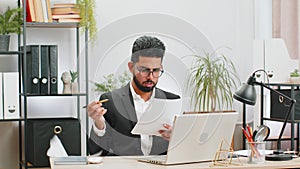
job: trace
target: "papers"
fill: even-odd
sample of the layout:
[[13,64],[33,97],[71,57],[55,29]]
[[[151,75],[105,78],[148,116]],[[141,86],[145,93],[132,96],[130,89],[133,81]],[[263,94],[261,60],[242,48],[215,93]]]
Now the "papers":
[[50,141],[50,147],[47,151],[47,156],[52,157],[67,157],[68,155],[65,149],[57,135],[54,135]]
[[84,165],[88,164],[87,157],[81,156],[70,156],[66,157],[54,157],[54,164],[57,165]]
[[154,99],[151,105],[141,117],[131,132],[133,134],[157,135],[160,135],[158,131],[161,130],[166,130],[163,126],[163,124],[168,124],[172,125],[173,123],[174,116],[182,113],[182,100],[180,99],[176,99],[172,100],[168,99]]

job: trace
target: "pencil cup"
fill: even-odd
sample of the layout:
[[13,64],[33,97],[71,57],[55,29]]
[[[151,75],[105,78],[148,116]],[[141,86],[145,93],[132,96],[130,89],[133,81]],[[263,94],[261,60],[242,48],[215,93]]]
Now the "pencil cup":
[[249,149],[248,159],[248,163],[264,163],[265,161],[265,144],[267,143],[263,142],[248,142],[247,145],[248,151]]

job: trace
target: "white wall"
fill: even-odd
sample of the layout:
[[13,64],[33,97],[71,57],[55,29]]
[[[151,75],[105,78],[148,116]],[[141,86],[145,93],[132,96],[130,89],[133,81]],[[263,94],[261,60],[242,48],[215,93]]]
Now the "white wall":
[[[126,64],[129,58],[131,44],[136,37],[142,34],[150,34],[158,36],[165,41],[167,48],[167,57],[164,63],[168,67],[165,81],[170,79],[174,81],[170,86],[160,82],[160,87],[185,95],[183,82],[185,74],[179,69],[175,69],[174,65],[174,61],[182,66],[184,71],[189,67],[190,61],[182,58],[182,56],[191,54],[193,52],[202,50],[202,48],[208,49],[222,47],[230,47],[232,51],[224,51],[226,55],[230,56],[235,64],[240,76],[242,82],[244,82],[253,70],[252,49],[252,42],[254,35],[254,5],[252,0],[200,0],[189,0],[185,1],[173,0],[154,0],[150,1],[142,0],[133,0],[129,1],[117,0],[96,0],[96,14],[99,31],[96,46],[90,48],[89,65],[89,80],[97,81],[101,81],[102,76],[108,73],[119,72],[126,68]],[[29,36],[28,43],[58,43],[60,55],[59,70],[59,74],[75,66],[73,62],[68,62],[73,53],[66,49],[72,48],[74,42],[74,38],[72,30],[59,30],[55,33],[47,29],[41,30],[32,29],[27,32],[35,36]],[[98,99],[97,94],[91,93],[90,100]],[[236,103],[235,107],[240,112],[241,107],[240,103]],[[6,4],[13,4],[13,1],[5,0]],[[0,166],[4,168],[12,168],[8,166]],[[57,0],[53,0],[52,3],[61,1]],[[133,22],[136,18],[139,22]],[[0,164],[2,165],[2,159],[0,159]],[[60,42],[55,41],[59,38]],[[3,0],[0,5],[2,7]]]

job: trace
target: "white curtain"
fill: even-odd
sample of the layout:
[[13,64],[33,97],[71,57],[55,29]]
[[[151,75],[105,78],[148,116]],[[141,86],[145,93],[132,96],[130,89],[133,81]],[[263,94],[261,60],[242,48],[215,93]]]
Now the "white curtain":
[[280,38],[284,39],[285,42],[291,59],[300,59],[299,52],[299,43],[300,39],[299,22],[300,17],[299,8],[299,0],[272,0],[272,34],[273,38]]

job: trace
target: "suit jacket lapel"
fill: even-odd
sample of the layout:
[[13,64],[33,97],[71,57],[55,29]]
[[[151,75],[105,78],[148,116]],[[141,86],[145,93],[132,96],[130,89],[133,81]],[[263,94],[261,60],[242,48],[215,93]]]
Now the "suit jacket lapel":
[[127,85],[121,89],[121,98],[120,98],[122,103],[122,107],[118,107],[121,109],[119,110],[124,110],[126,111],[119,111],[125,113],[123,114],[122,115],[130,120],[133,128],[137,121],[137,119],[136,112],[134,106],[133,99],[130,91],[129,84]]

